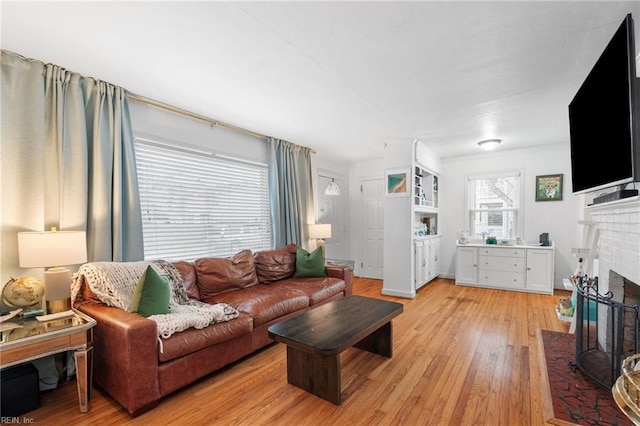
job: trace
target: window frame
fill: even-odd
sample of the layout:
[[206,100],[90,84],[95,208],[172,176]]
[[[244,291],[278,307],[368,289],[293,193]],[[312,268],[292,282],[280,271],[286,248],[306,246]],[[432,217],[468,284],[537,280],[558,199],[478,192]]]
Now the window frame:
[[[184,260],[191,261],[203,257],[230,257],[240,250],[249,249],[253,251],[273,249],[273,232],[268,177],[269,169],[267,164],[216,152],[200,146],[196,147],[174,141],[166,142],[145,137],[135,136],[134,143],[140,190],[144,245],[144,258],[148,260],[161,258],[170,261]],[[194,173],[198,173],[196,178],[182,181],[179,191],[166,185],[167,191],[174,191],[164,198],[160,195],[149,198],[145,187],[149,184],[145,179],[152,174],[141,170],[141,161],[148,161],[148,155],[155,149],[156,158],[161,158],[162,154],[168,155],[169,162],[179,157],[181,161],[194,165]],[[171,218],[176,220],[175,233],[181,236],[171,238],[171,231],[162,230],[162,224],[158,225],[158,216],[150,218],[147,214],[149,200],[162,201],[174,199],[178,204]],[[179,244],[169,247],[157,242],[157,234],[167,234],[166,245],[189,233],[180,234],[181,225],[199,227],[184,244]],[[233,176],[253,179],[254,183],[222,186],[233,190],[221,192],[216,190]],[[186,204],[189,195],[193,195],[195,201],[193,214],[186,216],[180,216],[180,203]],[[202,192],[201,186],[208,187],[210,196],[204,199],[195,193],[186,195],[184,191],[188,182],[193,188]],[[248,214],[233,212],[234,208],[243,205],[236,200],[241,199],[255,192],[246,204]],[[226,231],[232,235],[221,244],[216,244],[216,234],[224,235]],[[229,173],[220,179],[202,181],[202,177],[210,179],[221,171]],[[244,241],[242,237],[245,232],[255,228],[259,231],[253,234]],[[142,168],[162,163],[156,161],[152,163],[146,162]],[[245,192],[247,188],[259,188],[255,191]],[[157,227],[149,226],[155,219]],[[221,227],[221,232],[214,231],[216,227]],[[142,154],[140,149],[147,150],[146,154]],[[223,216],[231,210],[231,216]],[[177,248],[184,245],[191,248]],[[171,184],[176,181],[167,179]],[[208,204],[204,208],[199,204]],[[203,237],[192,237],[199,234]],[[158,185],[159,180],[152,184]],[[162,189],[166,187],[155,186]]]
[[[500,213],[504,222],[506,212],[514,212],[515,216],[513,228],[514,235],[506,238],[502,235],[497,235],[497,240],[508,240],[513,241],[523,233],[524,215],[524,171],[520,169],[516,170],[508,170],[497,172],[482,173],[465,175],[465,198],[464,205],[464,232],[471,239],[483,238],[481,233],[473,233],[474,227],[473,223],[475,215],[479,212],[487,212],[487,218],[493,214]],[[473,204],[476,194],[471,192],[472,182],[476,182],[480,180],[487,180],[497,178],[515,178],[518,187],[516,196],[514,201],[518,204],[511,208],[477,209]]]

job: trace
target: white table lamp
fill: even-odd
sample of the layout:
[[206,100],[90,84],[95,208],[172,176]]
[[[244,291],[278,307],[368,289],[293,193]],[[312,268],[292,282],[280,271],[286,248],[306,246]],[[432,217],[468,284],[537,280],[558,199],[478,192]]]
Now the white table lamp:
[[325,244],[324,239],[331,238],[331,224],[309,224],[309,239],[316,239],[318,246],[322,248],[323,256],[325,253]]
[[71,308],[70,292],[71,280],[71,271],[63,266],[80,264],[87,261],[86,233],[82,231],[57,231],[53,230],[48,232],[18,232],[19,266],[23,268],[50,267],[44,274],[44,282],[47,313],[61,312]]

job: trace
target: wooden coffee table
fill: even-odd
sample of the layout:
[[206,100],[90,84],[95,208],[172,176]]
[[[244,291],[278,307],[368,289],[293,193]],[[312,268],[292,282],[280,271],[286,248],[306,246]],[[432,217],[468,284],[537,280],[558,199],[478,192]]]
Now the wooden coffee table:
[[399,303],[359,296],[349,296],[345,298],[327,303],[281,323],[269,327],[269,336],[276,341],[287,345],[287,379],[289,383],[316,395],[337,405],[341,405],[341,380],[340,353],[351,346],[388,357],[392,357],[392,319],[403,311],[403,305]]

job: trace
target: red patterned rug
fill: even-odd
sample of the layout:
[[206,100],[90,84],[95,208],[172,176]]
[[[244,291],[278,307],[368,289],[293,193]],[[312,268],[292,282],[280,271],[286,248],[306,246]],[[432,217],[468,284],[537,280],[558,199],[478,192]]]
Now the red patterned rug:
[[541,330],[554,413],[555,418],[581,425],[592,425],[596,426],[611,425],[621,426],[632,425],[631,421],[619,410],[610,392],[599,387],[577,369],[572,368],[572,364],[575,360],[575,339],[573,334]]

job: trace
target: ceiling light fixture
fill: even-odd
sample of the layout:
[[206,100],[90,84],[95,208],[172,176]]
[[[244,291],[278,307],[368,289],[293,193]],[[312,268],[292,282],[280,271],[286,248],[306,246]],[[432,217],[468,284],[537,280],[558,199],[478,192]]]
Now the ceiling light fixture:
[[489,151],[494,149],[501,143],[501,139],[489,139],[478,142],[478,145],[485,150]]

